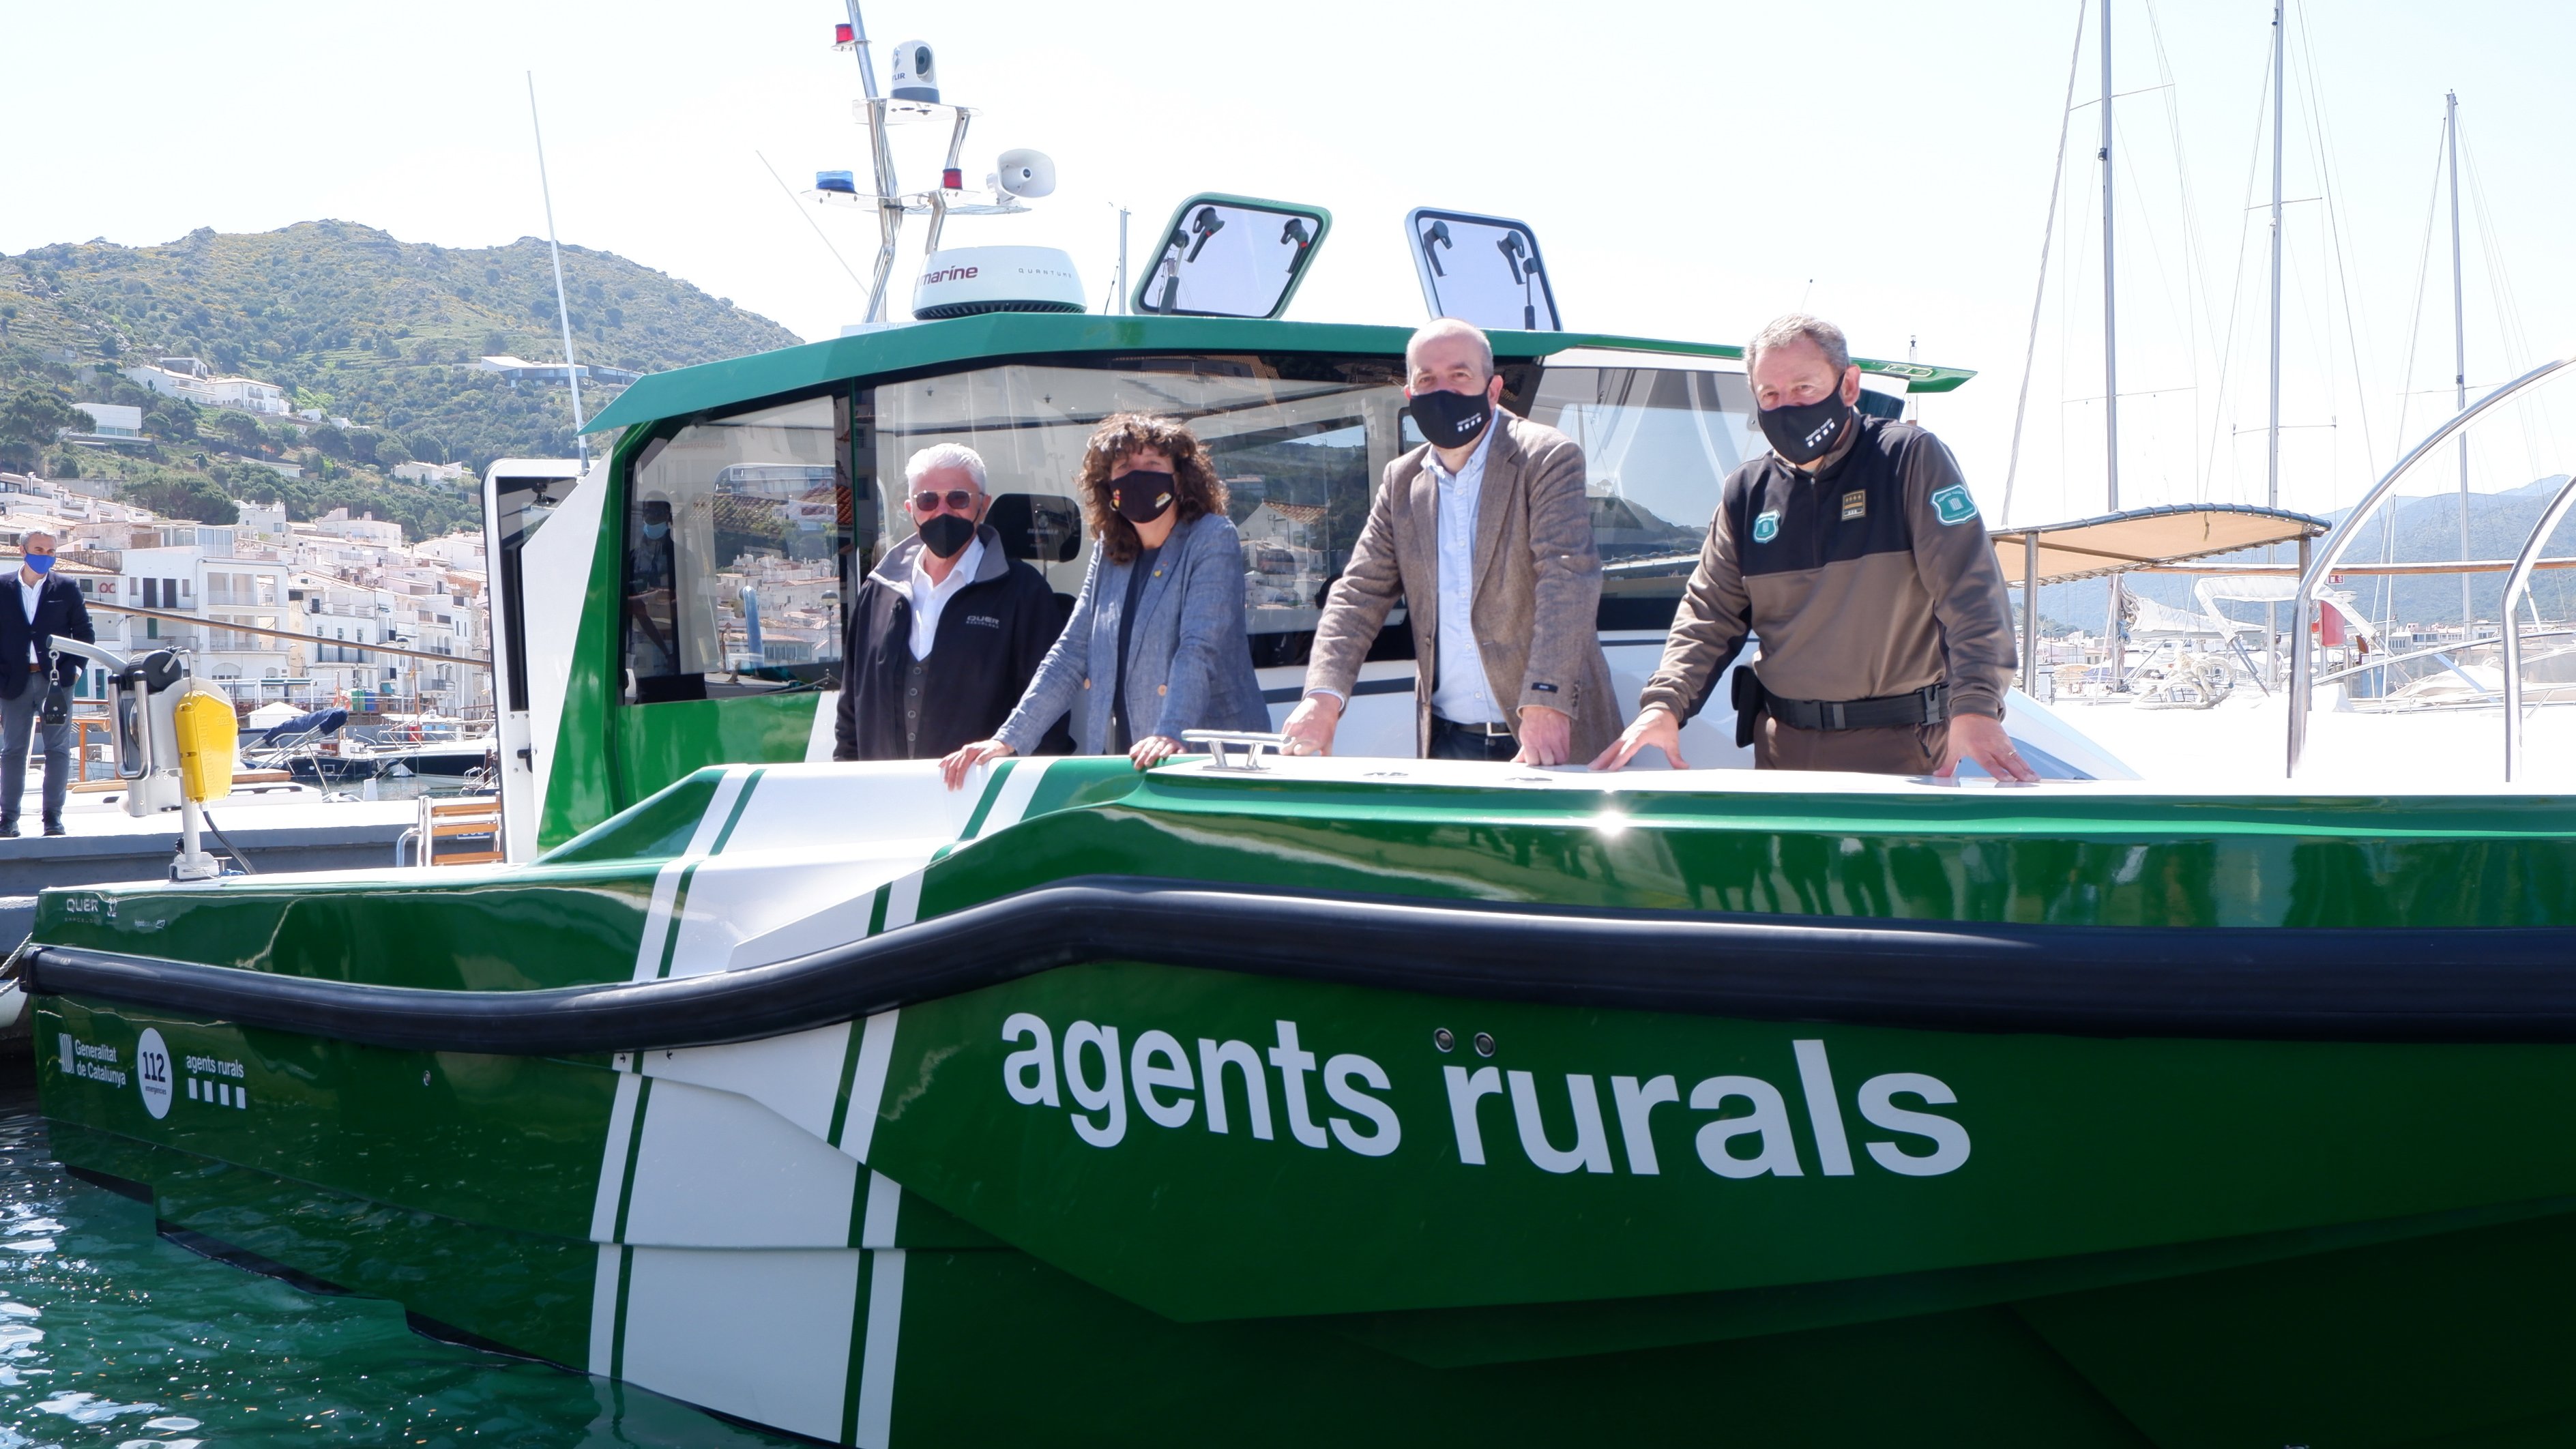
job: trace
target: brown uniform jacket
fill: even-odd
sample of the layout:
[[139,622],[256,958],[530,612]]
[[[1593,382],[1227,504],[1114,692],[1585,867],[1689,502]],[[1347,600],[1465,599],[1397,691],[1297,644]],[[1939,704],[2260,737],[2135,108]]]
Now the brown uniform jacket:
[[[1472,618],[1485,674],[1518,729],[1518,709],[1534,705],[1555,708],[1571,716],[1571,760],[1588,761],[1616,738],[1623,725],[1597,634],[1601,568],[1592,533],[1581,448],[1563,433],[1498,410],[1478,501]],[[1360,537],[1328,596],[1315,635],[1305,688],[1349,695],[1365,655],[1399,596],[1407,602],[1417,661],[1417,753],[1428,754],[1438,644],[1437,486],[1425,466],[1427,444],[1390,462]]]
[[1752,633],[1761,640],[1758,676],[1768,692],[1795,699],[1844,702],[1907,693],[1947,679],[1953,713],[2000,717],[2015,667],[2013,634],[2003,581],[1985,530],[1950,452],[1933,435],[1910,423],[1863,416],[1840,455],[1810,475],[1769,454],[1746,463],[1727,480],[1698,564],[1677,611],[1660,665],[1641,693],[1641,706],[1662,705],[1687,720]]

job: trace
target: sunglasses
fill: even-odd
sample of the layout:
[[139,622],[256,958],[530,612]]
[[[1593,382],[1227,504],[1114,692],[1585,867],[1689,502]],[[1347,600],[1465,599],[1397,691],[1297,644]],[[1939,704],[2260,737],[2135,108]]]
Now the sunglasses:
[[923,491],[912,496],[912,506],[919,512],[928,513],[938,508],[943,498],[950,510],[962,513],[969,510],[978,496],[968,490],[950,490],[944,493],[933,491]]

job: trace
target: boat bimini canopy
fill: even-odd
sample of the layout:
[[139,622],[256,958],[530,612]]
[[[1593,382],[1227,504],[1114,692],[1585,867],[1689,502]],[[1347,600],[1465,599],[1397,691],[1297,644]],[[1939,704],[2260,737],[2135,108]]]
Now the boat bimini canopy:
[[[2032,688],[2038,657],[2037,585],[2044,585],[2169,567],[2191,560],[2284,542],[2298,542],[2304,566],[2308,541],[2331,531],[2332,523],[2309,515],[2248,505],[2198,504],[2151,507],[2058,524],[1994,529],[1990,534],[2007,587],[2022,587],[2022,686]],[[2204,594],[2203,605],[2212,616],[2204,621],[2175,610],[2162,623],[2168,637],[2209,635],[2233,640],[2234,632]]]
[[2197,504],[2153,507],[2057,524],[1994,529],[1990,533],[2007,586],[2018,586],[2031,574],[2043,585],[2145,570],[2245,549],[2316,538],[2332,530],[2330,521],[2303,514],[2248,505]]

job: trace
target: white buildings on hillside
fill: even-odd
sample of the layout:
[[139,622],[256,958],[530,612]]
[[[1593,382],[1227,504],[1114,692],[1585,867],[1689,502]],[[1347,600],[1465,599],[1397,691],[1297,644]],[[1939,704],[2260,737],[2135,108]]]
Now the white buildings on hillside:
[[135,406],[89,402],[73,403],[75,411],[87,415],[92,422],[87,436],[118,439],[141,438],[142,410]]
[[291,411],[285,391],[276,385],[241,376],[211,374],[202,361],[194,358],[161,358],[157,363],[126,368],[123,374],[137,384],[155,392],[184,399],[203,407],[229,408],[262,415],[287,416]]
[[431,486],[452,489],[471,486],[475,476],[469,465],[458,463],[441,464],[414,461],[397,465],[389,470],[392,476]]
[[[519,382],[560,383],[566,381],[567,367],[561,362],[534,362],[509,355],[482,356],[474,365],[479,370],[500,374],[515,387]],[[583,381],[622,386],[634,383],[642,375],[631,370],[594,364],[580,364],[574,369]]]
[[399,548],[403,541],[403,532],[400,523],[375,520],[370,513],[362,518],[351,518],[346,507],[340,507],[312,521],[309,527],[323,534],[387,549]]
[[[339,703],[469,714],[491,706],[490,672],[472,660],[487,655],[489,630],[480,534],[459,534],[411,546],[397,524],[339,511],[312,522],[289,522],[281,505],[244,504],[239,525],[215,525],[160,518],[141,508],[79,494],[45,480],[0,474],[0,553],[38,529],[56,535],[67,573],[90,599],[100,643],[124,655],[164,647],[190,650],[193,670],[247,706],[277,700],[309,708]],[[105,693],[104,670],[86,671],[79,694],[94,700]],[[419,659],[384,652],[385,645],[433,656]]]

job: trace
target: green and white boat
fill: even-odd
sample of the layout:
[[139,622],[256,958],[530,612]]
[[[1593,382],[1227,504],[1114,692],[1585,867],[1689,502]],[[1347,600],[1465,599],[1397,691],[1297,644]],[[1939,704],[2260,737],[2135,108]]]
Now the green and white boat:
[[[2524,1445],[2575,1432],[2576,805],[2551,793],[2192,792],[2143,781],[2020,695],[2010,728],[2053,778],[2036,787],[1722,769],[1613,775],[1399,759],[1412,665],[1391,629],[1333,759],[1279,759],[1238,740],[1142,775],[1121,759],[1009,760],[952,794],[928,765],[828,761],[842,588],[886,546],[903,459],[935,441],[971,442],[990,462],[1004,540],[1070,592],[1081,543],[1065,480],[1091,423],[1125,407],[1190,417],[1217,456],[1245,532],[1255,662],[1285,712],[1316,606],[1403,434],[1399,328],[1347,327],[1174,314],[1167,268],[1136,288],[1167,315],[972,314],[643,379],[598,420],[618,441],[595,467],[506,462],[489,475],[508,863],[49,891],[14,968],[34,996],[42,1098],[61,1160],[244,1265],[399,1300],[424,1329],[628,1382],[756,1424],[832,1443],[1486,1443]],[[1607,567],[1602,636],[1630,695],[1654,655],[1722,478],[1747,447],[1749,402],[1733,348],[1530,330],[1495,334],[1513,405],[1586,441]],[[1321,243],[1321,212],[1211,195],[1220,221]],[[1699,763],[1737,763],[1722,704],[1691,729]],[[1881,384],[1937,392],[1963,373],[1872,363]],[[648,498],[673,505],[666,563],[639,530]]]

